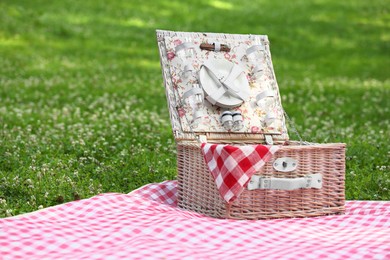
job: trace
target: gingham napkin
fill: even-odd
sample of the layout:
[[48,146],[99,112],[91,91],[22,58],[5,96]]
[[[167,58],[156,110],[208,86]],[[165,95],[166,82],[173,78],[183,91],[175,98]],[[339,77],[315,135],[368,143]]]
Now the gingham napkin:
[[214,179],[220,193],[226,202],[233,202],[241,194],[254,173],[258,172],[265,163],[272,158],[272,155],[278,150],[279,146],[252,145],[238,146],[204,143],[200,146],[206,163]]

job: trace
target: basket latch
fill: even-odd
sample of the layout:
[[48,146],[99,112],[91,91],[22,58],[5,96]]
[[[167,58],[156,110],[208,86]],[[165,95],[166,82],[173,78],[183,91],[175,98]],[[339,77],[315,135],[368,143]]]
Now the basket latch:
[[298,164],[297,160],[294,159],[290,157],[283,157],[275,160],[273,164],[273,168],[277,171],[284,172],[291,172],[295,170],[297,168]]
[[273,140],[272,135],[264,135],[266,144],[271,145],[275,144],[274,143]]
[[197,139],[199,143],[207,143],[207,136],[205,135],[197,135],[196,138]]
[[247,188],[249,190],[262,189],[285,190],[295,190],[305,188],[310,189],[308,188],[322,189],[322,174],[309,174],[305,176],[297,178],[278,178],[254,175],[249,182]]

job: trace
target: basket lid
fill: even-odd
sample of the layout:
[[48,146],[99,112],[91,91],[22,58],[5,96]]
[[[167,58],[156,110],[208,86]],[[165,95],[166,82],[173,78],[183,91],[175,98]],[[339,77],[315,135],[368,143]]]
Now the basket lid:
[[165,88],[173,131],[176,139],[193,139],[194,135],[208,134],[209,138],[225,136],[234,139],[258,138],[263,139],[271,134],[274,140],[288,140],[288,135],[278,87],[273,68],[269,46],[268,36],[262,35],[244,35],[213,33],[198,33],[165,31],[157,30],[157,37]]

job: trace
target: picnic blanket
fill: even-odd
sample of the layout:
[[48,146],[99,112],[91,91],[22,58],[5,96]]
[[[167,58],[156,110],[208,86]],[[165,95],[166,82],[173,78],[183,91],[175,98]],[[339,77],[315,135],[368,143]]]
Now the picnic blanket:
[[346,214],[311,218],[285,219],[251,221],[215,219],[195,213],[182,210],[176,207],[176,181],[167,181],[159,184],[149,184],[128,194],[119,194],[111,193],[99,195],[91,198],[72,202],[14,217],[0,219],[0,255],[2,259],[225,259],[390,259],[390,202],[366,201],[349,201],[346,205]]

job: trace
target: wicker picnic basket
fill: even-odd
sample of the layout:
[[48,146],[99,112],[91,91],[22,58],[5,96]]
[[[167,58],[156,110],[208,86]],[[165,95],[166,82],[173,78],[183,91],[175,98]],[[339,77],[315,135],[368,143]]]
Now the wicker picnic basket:
[[[309,217],[333,214],[340,214],[344,212],[345,144],[315,144],[299,141],[290,141],[286,124],[286,115],[282,107],[280,95],[273,68],[268,39],[266,35],[243,35],[212,33],[193,33],[165,31],[157,30],[157,37],[165,88],[173,131],[177,147],[178,183],[178,207],[218,218],[245,219],[264,219],[294,217]],[[211,174],[201,150],[201,143],[224,144],[235,146],[256,145],[262,144],[280,147],[252,178],[239,196],[233,201],[226,201],[221,195]]]

